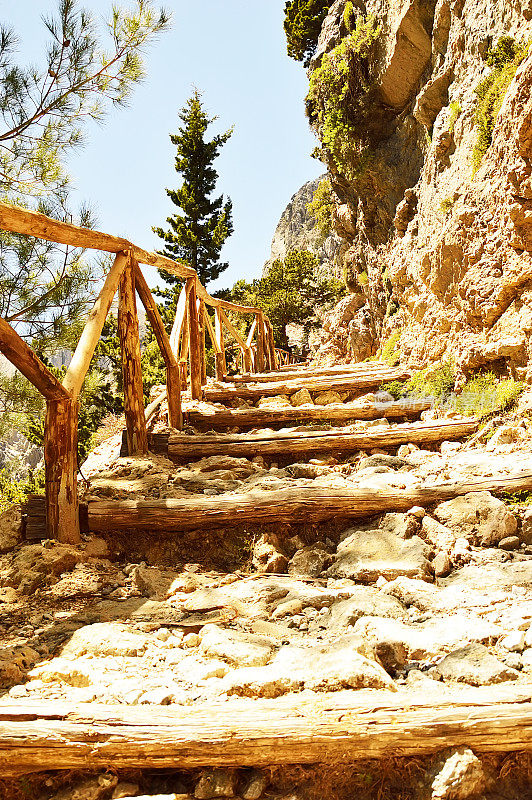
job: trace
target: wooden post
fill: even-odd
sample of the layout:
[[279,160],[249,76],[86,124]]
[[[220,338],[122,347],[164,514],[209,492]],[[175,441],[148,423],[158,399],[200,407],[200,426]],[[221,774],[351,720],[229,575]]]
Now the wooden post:
[[198,302],[198,315],[199,331],[200,345],[201,367],[201,385],[203,386],[207,384],[206,361],[205,332],[205,317],[206,313],[205,302],[201,298]]
[[220,309],[216,307],[215,312],[215,334],[217,346],[216,359],[216,376],[217,380],[221,381],[225,380],[227,373],[227,366],[225,354],[225,343],[224,339],[222,313]]
[[191,382],[191,397],[196,400],[200,400],[202,396],[202,386],[201,379],[202,375],[201,348],[196,289],[196,278],[188,278],[187,282],[189,347],[190,380]]
[[266,317],[265,322],[266,326],[267,340],[270,353],[271,367],[272,370],[279,370],[279,365],[276,354],[274,338],[273,327],[270,321]]
[[261,311],[256,314],[257,328],[257,346],[256,369],[259,373],[265,372],[265,347],[264,324],[264,316]]
[[65,397],[65,399],[48,399],[46,417],[44,446],[47,537],[64,543],[75,544],[80,542],[79,507],[77,485],[78,457],[77,448],[78,402]]
[[118,329],[121,347],[124,401],[124,407],[126,422],[128,451],[129,455],[147,453],[148,446],[144,405],[140,344],[135,294],[135,281],[133,267],[130,259],[122,275],[119,286]]
[[167,333],[155,302],[148,285],[137,263],[134,262],[135,287],[145,308],[147,316],[157,341],[166,366],[167,376],[167,394],[169,426],[175,428],[182,429],[181,390],[180,371]]

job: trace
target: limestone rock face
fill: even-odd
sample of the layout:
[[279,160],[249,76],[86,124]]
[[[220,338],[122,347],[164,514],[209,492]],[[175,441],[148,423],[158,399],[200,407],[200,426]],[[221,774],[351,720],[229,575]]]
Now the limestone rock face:
[[[523,43],[532,37],[530,4],[505,0],[438,0],[426,3],[421,0],[360,0],[354,13],[374,16],[381,29],[371,58],[365,127],[348,142],[354,157],[365,147],[371,155],[370,166],[350,178],[331,158],[328,164],[337,204],[337,231],[344,241],[344,262],[348,289],[365,297],[364,305],[341,330],[325,321],[321,334],[315,337],[317,354],[341,360],[351,353],[359,360],[374,354],[396,329],[401,333],[397,346],[403,363],[416,367],[428,362],[453,361],[458,371],[457,389],[474,370],[487,369],[532,383],[532,52],[523,60],[508,88],[494,126],[492,141],[474,174],[471,156],[478,138],[475,116],[478,105],[477,86],[493,69],[487,62],[488,51],[504,36]],[[326,18],[311,69],[345,36],[343,17],[346,0],[336,0]]]
[[265,272],[275,259],[283,259],[291,250],[307,250],[317,255],[320,265],[321,272],[341,278],[341,269],[336,262],[342,243],[340,237],[334,232],[324,240],[320,233],[316,228],[316,221],[306,208],[312,200],[320,182],[324,176],[306,183],[294,194],[282,215],[278,224],[272,241],[270,257],[263,267]]

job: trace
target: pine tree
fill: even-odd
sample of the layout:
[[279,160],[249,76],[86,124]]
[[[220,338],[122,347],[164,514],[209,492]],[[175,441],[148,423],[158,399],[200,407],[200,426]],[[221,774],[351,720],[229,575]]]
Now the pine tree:
[[[200,94],[196,89],[180,112],[179,117],[183,124],[176,135],[169,136],[177,149],[174,168],[183,180],[181,187],[176,190],[166,190],[173,204],[183,212],[167,218],[170,228],[165,231],[161,228],[153,228],[154,232],[165,242],[164,255],[187,264],[196,270],[200,280],[204,285],[216,279],[229,265],[219,261],[221,250],[226,240],[233,232],[231,200],[222,196],[212,199],[218,175],[212,165],[221,148],[232,136],[232,129],[206,140],[205,135],[209,126],[216,118],[209,118],[202,104]],[[161,277],[169,284],[175,284],[179,279],[160,270]],[[173,293],[165,293],[168,298]]]

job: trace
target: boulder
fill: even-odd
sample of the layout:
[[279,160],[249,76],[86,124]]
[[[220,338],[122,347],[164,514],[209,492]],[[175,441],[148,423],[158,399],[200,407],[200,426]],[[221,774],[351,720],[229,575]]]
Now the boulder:
[[490,781],[484,770],[481,760],[468,747],[462,747],[456,750],[447,750],[437,756],[428,773],[423,781],[424,785],[420,795],[420,800],[472,800],[472,798],[480,798],[489,787]]
[[298,550],[293,556],[288,565],[288,574],[294,576],[318,577],[330,561],[331,557],[323,548],[318,545],[311,545]]
[[520,538],[524,543],[529,545],[532,544],[532,508],[528,508],[523,514],[522,523],[520,534]]
[[304,388],[293,394],[290,398],[290,402],[292,406],[296,407],[307,404],[313,404],[312,398],[308,389]]
[[509,680],[516,680],[519,676],[519,672],[510,668],[493,656],[485,646],[479,643],[473,643],[449,653],[434,669],[435,675],[441,679],[467,683],[475,686],[496,684]]
[[451,529],[461,537],[465,537],[473,544],[485,546],[495,546],[502,540],[517,533],[517,519],[504,503],[487,491],[470,493],[439,504],[436,508],[434,513],[438,520]]
[[328,390],[320,393],[315,396],[314,401],[315,405],[326,405],[339,404],[343,403],[341,395],[337,392],[332,390]]
[[273,409],[287,407],[292,407],[288,396],[284,395],[270,396],[261,397],[258,403],[258,408],[269,408]]
[[324,615],[322,619],[328,630],[340,630],[353,625],[362,617],[369,616],[392,618],[399,618],[404,615],[405,609],[402,603],[395,597],[383,593],[373,587],[363,586],[358,586],[354,588],[352,596],[348,599],[335,602],[331,607],[328,613]]
[[426,545],[417,535],[405,540],[392,531],[385,529],[361,531],[356,530],[348,531],[346,536],[339,545],[332,565],[326,573],[332,577],[348,578],[364,583],[374,583],[381,575],[389,581],[401,575],[416,578],[428,578],[430,574],[430,565],[428,559],[430,551]]
[[73,633],[69,642],[62,648],[61,656],[67,658],[74,658],[88,654],[96,656],[138,656],[144,654],[149,642],[149,637],[144,634],[130,630],[125,624],[116,622],[102,622],[82,627]]
[[273,651],[273,641],[266,637],[246,632],[222,628],[214,624],[208,624],[203,627],[200,633],[201,644],[200,648],[205,655],[223,660],[240,667],[251,667],[265,665],[271,658]]
[[217,768],[205,770],[202,774],[194,790],[194,797],[198,800],[211,800],[215,798],[226,797],[233,797],[235,793],[237,778],[236,770],[230,769]]
[[0,553],[5,553],[12,549],[21,541],[22,533],[22,510],[20,505],[13,505],[0,513]]

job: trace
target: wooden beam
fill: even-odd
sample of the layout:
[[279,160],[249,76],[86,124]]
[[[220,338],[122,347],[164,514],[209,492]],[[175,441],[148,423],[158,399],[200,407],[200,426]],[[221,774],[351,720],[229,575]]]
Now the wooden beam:
[[44,450],[45,470],[46,526],[48,538],[57,540],[64,543],[75,544],[81,542],[79,519],[79,507],[77,481],[78,463],[77,438],[78,428],[78,401],[63,399],[48,399],[45,426]]
[[205,327],[205,317],[206,311],[205,302],[202,300],[198,300],[198,317],[199,333],[200,345],[199,349],[201,364],[201,385],[203,386],[207,384],[206,361]]
[[432,693],[380,690],[362,690],[312,694],[311,698],[292,693],[276,699],[229,698],[225,703],[213,701],[186,706],[152,707],[88,703],[75,705],[58,702],[7,703],[0,707],[0,767],[4,778],[45,770],[189,769],[201,767],[264,767],[295,764],[334,764],[394,757],[426,756],[448,748],[468,747],[479,753],[532,752],[532,686],[528,683],[518,686],[494,686],[486,688],[454,688],[446,693],[438,690]]
[[187,298],[186,283],[182,288],[178,299],[174,321],[170,337],[170,341],[172,350],[177,357],[179,356],[181,340],[186,328]]
[[278,370],[279,365],[278,365],[276,352],[275,345],[273,327],[269,319],[266,316],[265,320],[267,337],[267,341],[269,349],[270,355],[271,367],[274,371]]
[[168,418],[170,427],[181,430],[182,426],[181,393],[180,370],[169,339],[167,332],[152,294],[148,285],[138,265],[134,263],[134,269],[135,287],[145,308],[147,316],[159,346],[166,367],[167,377]]
[[159,346],[165,365],[169,366],[173,366],[177,365],[177,360],[171,346],[169,337],[150,289],[137,262],[133,261],[133,265],[135,285],[136,290],[145,308],[147,317]]
[[221,310],[217,308],[215,311],[215,329],[216,353],[216,376],[217,380],[224,380],[227,374],[227,366],[225,352],[225,342],[224,338],[222,314]]
[[266,368],[265,353],[264,319],[264,313],[260,312],[256,315],[257,327],[257,340],[256,363],[256,370],[260,373],[264,372]]
[[103,327],[121,278],[128,262],[127,253],[118,253],[111,269],[107,275],[104,284],[90,313],[66,374],[63,380],[63,386],[75,399],[79,396],[83,383],[96,347],[100,338]]
[[177,461],[190,460],[217,455],[252,458],[256,456],[273,457],[280,455],[293,455],[295,460],[302,453],[320,454],[325,453],[355,452],[359,450],[387,449],[410,443],[418,444],[438,443],[443,441],[460,439],[473,433],[478,429],[478,422],[474,420],[451,421],[435,423],[425,423],[400,425],[382,430],[350,431],[340,428],[324,431],[288,431],[234,434],[202,435],[170,435],[168,447],[168,457]]
[[344,365],[334,368],[300,368],[292,370],[290,365],[286,364],[279,371],[271,371],[260,374],[248,373],[232,376],[230,382],[239,383],[258,383],[281,382],[298,379],[303,383],[309,378],[322,378],[335,376],[340,377],[372,374],[383,375],[383,381],[387,380],[391,369],[396,370],[388,365],[375,362],[363,362],[358,364]]
[[139,333],[135,294],[135,282],[133,265],[128,263],[121,277],[119,288],[118,330],[121,345],[124,403],[126,423],[128,451],[129,455],[146,453],[148,449],[143,393],[143,384],[141,366],[141,357]]
[[221,402],[239,397],[255,400],[259,399],[263,396],[273,396],[283,394],[290,395],[305,387],[311,392],[322,392],[332,390],[353,392],[378,388],[383,381],[406,380],[411,374],[401,369],[391,370],[385,373],[380,371],[373,373],[338,376],[327,376],[315,378],[302,377],[283,381],[271,381],[267,383],[254,382],[217,387],[209,387],[205,389],[205,400],[213,402]]
[[195,275],[195,271],[187,266],[171,260],[164,256],[150,252],[138,247],[125,239],[90,229],[59,221],[36,212],[7,204],[3,202],[0,205],[0,229],[74,247],[94,249],[114,253],[130,251],[137,261],[164,269],[183,278]]
[[200,400],[202,396],[202,385],[201,381],[202,371],[201,346],[196,290],[196,278],[188,278],[187,283],[189,348],[189,358],[191,389],[191,393],[192,399]]
[[224,311],[220,307],[219,311],[222,322],[236,341],[241,350],[244,363],[244,370],[249,371],[251,367],[251,353],[250,349],[240,333],[230,321]]
[[329,422],[345,422],[359,420],[372,420],[381,418],[394,419],[416,418],[424,411],[431,408],[431,402],[423,400],[411,400],[409,401],[396,401],[388,403],[356,404],[337,404],[325,406],[310,406],[273,409],[262,408],[230,409],[211,411],[190,410],[185,413],[188,423],[195,427],[210,429],[223,429],[229,427],[249,428],[256,427],[268,427],[291,424],[301,424],[312,421]]
[[253,339],[255,335],[257,328],[257,318],[255,317],[252,324],[247,336],[246,343],[248,347],[252,346]]
[[57,379],[41,361],[29,346],[4,319],[0,317],[0,351],[38,390],[47,400],[57,400],[69,398],[69,394]]
[[144,501],[97,501],[89,504],[89,529],[94,532],[141,530],[157,531],[163,535],[186,530],[224,528],[251,522],[265,525],[273,523],[318,522],[337,517],[349,519],[362,518],[389,511],[406,511],[416,504],[425,507],[468,493],[482,491],[501,492],[532,491],[532,471],[514,476],[496,476],[463,482],[428,485],[406,489],[363,488],[343,489],[321,486],[300,487],[292,486],[282,490],[254,491],[206,497],[198,495],[191,498]]

